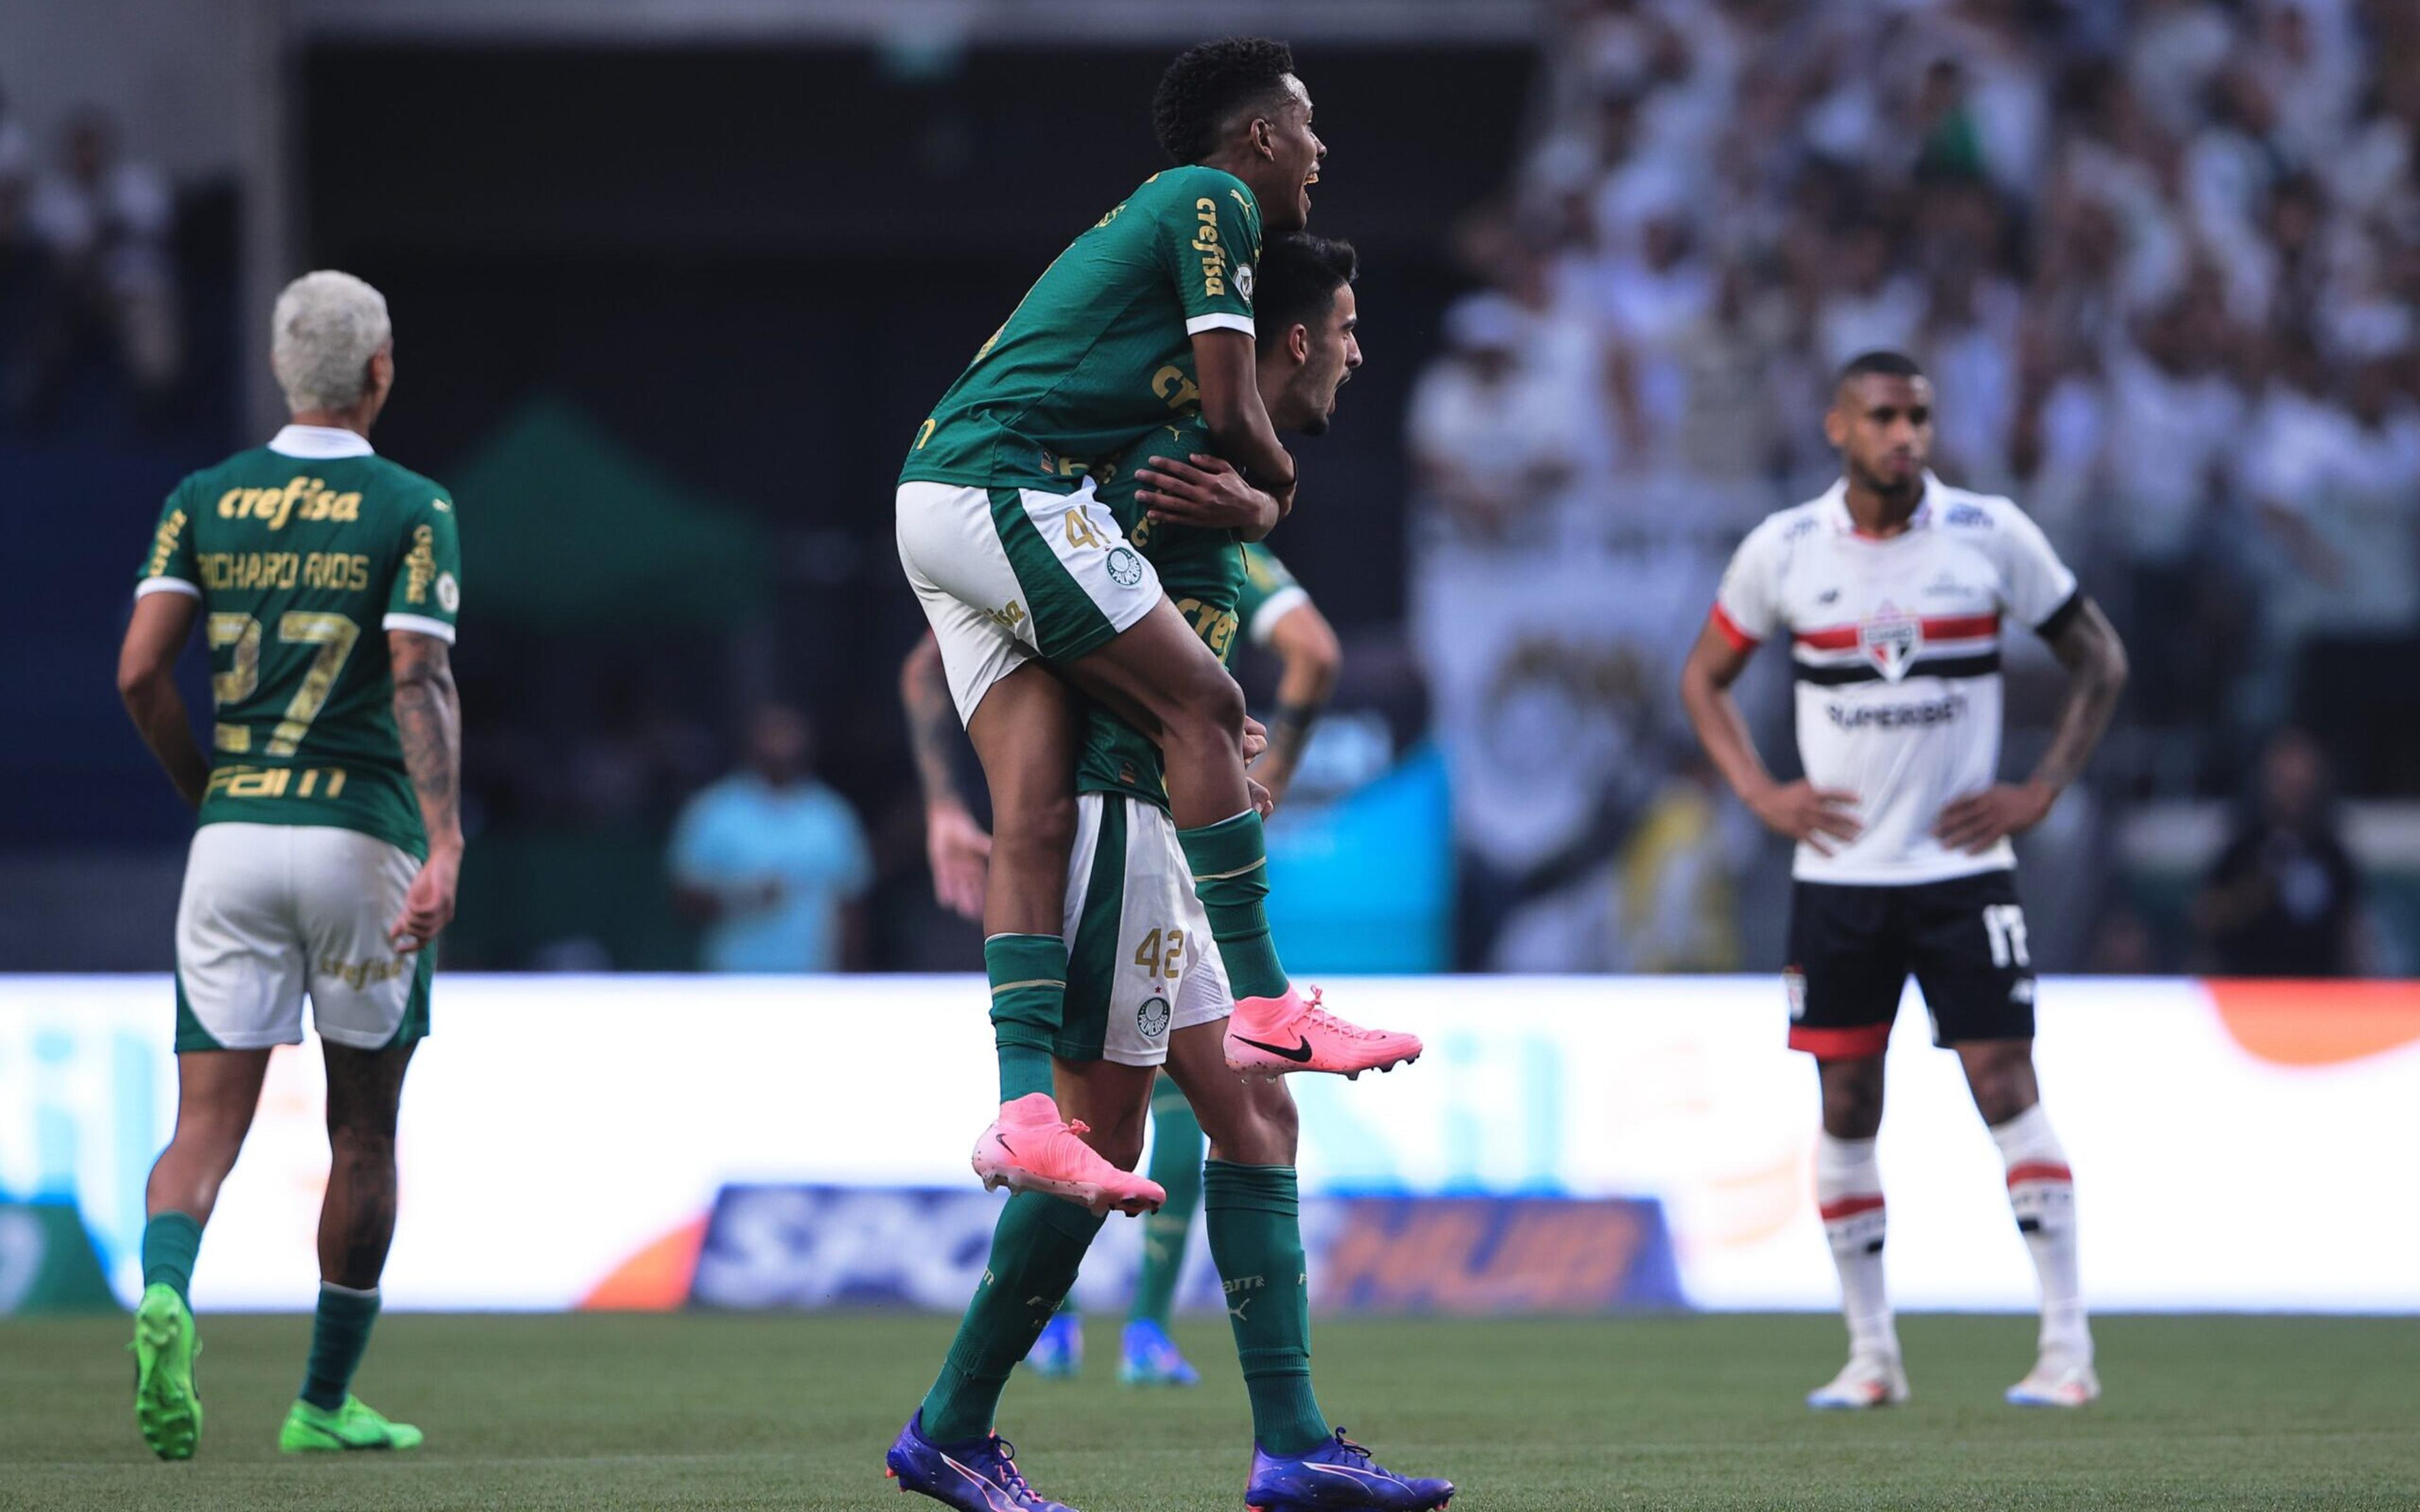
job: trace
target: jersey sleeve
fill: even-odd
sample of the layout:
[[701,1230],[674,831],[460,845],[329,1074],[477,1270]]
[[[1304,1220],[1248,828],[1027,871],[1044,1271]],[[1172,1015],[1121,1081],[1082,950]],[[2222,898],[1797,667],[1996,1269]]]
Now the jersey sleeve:
[[2012,504],[2000,509],[1997,535],[2001,544],[2004,608],[2008,613],[2046,638],[2055,635],[2082,604],[2076,578],[2057,555],[2039,525]]
[[1163,213],[1156,242],[1163,261],[1177,288],[1190,335],[1216,329],[1253,332],[1251,294],[1262,245],[1259,209],[1240,182],[1224,174],[1199,172],[1186,176],[1185,184],[1191,192],[1174,194]]
[[1783,628],[1776,585],[1780,557],[1779,537],[1769,522],[1750,532],[1736,549],[1721,579],[1710,621],[1736,650],[1747,652]]
[[181,484],[167,498],[158,521],[152,545],[136,577],[135,594],[139,597],[154,592],[174,592],[199,598],[202,593],[194,543],[188,485]]
[[1281,562],[1262,544],[1249,542],[1242,547],[1245,570],[1238,594],[1237,614],[1249,639],[1255,645],[1267,646],[1274,637],[1278,624],[1289,614],[1311,602],[1310,596]]
[[436,494],[409,513],[403,549],[390,589],[382,628],[427,634],[452,645],[461,596],[458,532],[453,501],[442,494]]

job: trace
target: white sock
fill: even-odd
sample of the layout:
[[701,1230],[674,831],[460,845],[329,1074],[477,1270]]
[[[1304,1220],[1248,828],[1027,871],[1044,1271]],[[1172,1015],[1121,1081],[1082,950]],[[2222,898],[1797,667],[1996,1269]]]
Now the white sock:
[[1990,1131],[2004,1158],[2009,1201],[2037,1269],[2042,1298],[2040,1349],[2045,1355],[2060,1355],[2076,1364],[2091,1363],[2092,1344],[2079,1286],[2076,1227],[2071,1174],[2063,1149],[2040,1103]]
[[1887,1222],[1873,1139],[1839,1139],[1826,1133],[1820,1134],[1816,1161],[1817,1195],[1824,1229],[1841,1281],[1842,1300],[1854,1356],[1899,1356],[1900,1350],[1885,1285],[1883,1253]]

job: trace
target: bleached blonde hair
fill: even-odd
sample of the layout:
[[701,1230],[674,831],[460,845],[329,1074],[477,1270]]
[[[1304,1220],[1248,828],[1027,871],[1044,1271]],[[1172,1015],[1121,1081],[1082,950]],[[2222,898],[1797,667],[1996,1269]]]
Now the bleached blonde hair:
[[296,279],[282,291],[273,307],[271,366],[292,412],[349,409],[367,390],[369,359],[392,340],[392,326],[384,296],[363,280],[339,270],[316,270]]

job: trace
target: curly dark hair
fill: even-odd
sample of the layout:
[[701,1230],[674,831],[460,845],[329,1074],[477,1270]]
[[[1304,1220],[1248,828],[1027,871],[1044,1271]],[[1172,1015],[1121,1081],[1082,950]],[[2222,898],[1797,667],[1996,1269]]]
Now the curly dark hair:
[[1286,43],[1260,38],[1229,38],[1190,47],[1173,60],[1157,85],[1153,102],[1154,128],[1159,144],[1179,164],[1198,162],[1217,149],[1218,129],[1237,108],[1281,92],[1283,77],[1295,71],[1294,56]]
[[1353,282],[1357,276],[1357,253],[1349,241],[1297,232],[1272,236],[1264,247],[1252,298],[1257,339],[1275,342],[1295,324],[1318,325],[1333,306],[1336,290]]

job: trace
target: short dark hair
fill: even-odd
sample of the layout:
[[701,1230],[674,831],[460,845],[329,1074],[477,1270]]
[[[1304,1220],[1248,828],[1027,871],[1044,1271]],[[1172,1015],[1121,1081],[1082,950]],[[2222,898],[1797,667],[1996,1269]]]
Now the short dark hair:
[[1897,350],[1876,348],[1855,356],[1841,367],[1836,380],[1836,389],[1856,378],[1869,376],[1886,376],[1912,379],[1924,377],[1923,371],[1914,359]]
[[1260,38],[1228,38],[1189,47],[1172,61],[1158,83],[1153,101],[1154,128],[1160,146],[1180,164],[1197,162],[1216,151],[1220,129],[1235,109],[1281,93],[1285,76],[1295,71],[1294,56],[1286,43]]
[[1357,278],[1357,254],[1350,242],[1295,231],[1272,237],[1264,246],[1252,297],[1256,340],[1275,340],[1296,324],[1314,325],[1332,308],[1335,291]]

